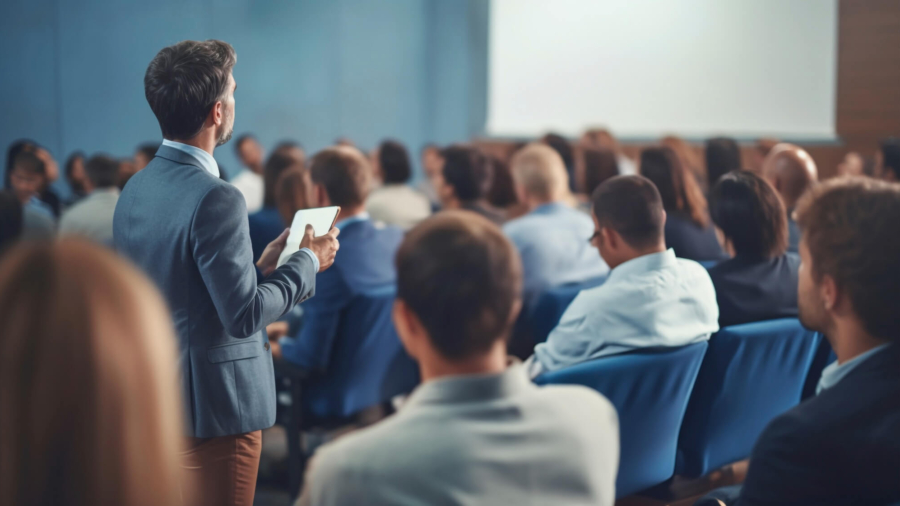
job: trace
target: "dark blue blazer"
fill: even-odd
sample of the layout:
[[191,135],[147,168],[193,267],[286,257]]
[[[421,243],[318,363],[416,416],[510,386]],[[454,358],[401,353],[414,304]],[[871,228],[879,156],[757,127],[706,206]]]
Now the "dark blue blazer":
[[[353,352],[353,350],[335,350],[335,344],[338,340],[339,329],[349,330],[341,326],[342,320],[351,302],[358,294],[396,283],[394,256],[403,238],[403,231],[396,227],[388,226],[366,219],[353,221],[344,226],[339,226],[341,246],[331,268],[317,275],[315,297],[304,304],[303,324],[300,333],[293,342],[286,343],[282,348],[285,359],[309,371],[325,372],[334,356]],[[356,330],[365,331],[368,327],[366,322],[352,322]]]
[[192,155],[168,146],[161,146],[148,166],[129,180],[118,201],[114,215],[113,232],[116,249],[141,268],[161,291],[169,305],[178,338],[179,361],[188,435],[202,438],[241,434],[270,427],[274,424],[276,406],[273,364],[265,327],[282,316],[298,303],[313,295],[316,280],[315,263],[306,252],[297,252],[259,285],[251,251],[245,200],[238,189],[207,172]]
[[788,250],[789,252],[798,253],[799,251],[799,244],[801,237],[801,232],[799,226],[791,217],[793,210],[788,211],[788,223],[789,241]]
[[267,206],[254,213],[249,215],[248,221],[253,258],[254,263],[259,259],[262,253],[268,244],[277,238],[288,226],[284,223],[282,218],[276,208]]
[[739,504],[744,506],[767,505],[884,505],[900,502],[900,344],[894,344],[865,360],[843,378],[840,382],[775,419],[766,428],[755,445]]
[[664,231],[667,248],[673,248],[677,257],[698,261],[724,260],[726,256],[717,239],[714,228],[711,224],[704,228],[699,226],[688,217],[673,212],[668,213]]
[[708,270],[714,285],[719,309],[719,327],[787,317],[794,317],[798,315],[797,300],[799,256],[789,253],[772,259],[753,259],[739,256],[720,263]]

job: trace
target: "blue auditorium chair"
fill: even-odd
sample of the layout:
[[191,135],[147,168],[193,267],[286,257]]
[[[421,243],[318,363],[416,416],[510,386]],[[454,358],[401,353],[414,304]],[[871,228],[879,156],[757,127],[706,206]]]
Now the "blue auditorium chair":
[[712,336],[685,415],[678,446],[676,474],[689,478],[699,477],[722,466],[747,458],[760,433],[771,420],[799,403],[808,371],[822,339],[820,334],[804,329],[797,319],[779,319],[727,327]]
[[[351,303],[340,321],[332,355],[326,371],[320,375],[291,372],[291,366],[281,361],[277,372],[290,378],[291,404],[285,424],[288,432],[290,485],[292,497],[299,493],[306,457],[300,450],[300,433],[315,428],[331,428],[352,423],[356,415],[368,408],[388,403],[393,397],[411,392],[419,382],[419,367],[404,350],[394,327],[391,314],[396,292],[395,286],[391,285],[360,294]],[[367,328],[360,328],[364,321]],[[380,330],[373,333],[372,328]]]
[[539,295],[531,312],[530,317],[534,344],[545,342],[551,331],[556,327],[565,311],[580,291],[596,287],[604,283],[608,276],[600,276],[583,282],[567,284],[552,288]]
[[721,261],[717,260],[706,260],[705,261],[701,261],[697,262],[700,263],[705,269],[709,269],[716,266]]
[[707,346],[706,341],[678,348],[641,350],[621,355],[605,357],[541,375],[534,381],[538,384],[575,384],[587,386],[600,392],[616,407],[619,418],[620,440],[620,462],[616,485],[616,498],[630,495],[668,480],[674,472],[678,436],[685,410]]

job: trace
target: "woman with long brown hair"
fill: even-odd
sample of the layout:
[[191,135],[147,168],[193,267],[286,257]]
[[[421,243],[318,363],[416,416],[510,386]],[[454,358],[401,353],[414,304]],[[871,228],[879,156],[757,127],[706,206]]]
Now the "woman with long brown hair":
[[693,174],[682,164],[674,151],[668,147],[647,148],[641,153],[640,164],[640,173],[654,183],[659,190],[667,217],[665,227],[665,239],[668,247],[674,249],[677,256],[698,261],[717,261],[726,258],[710,222],[706,200]]
[[187,503],[181,477],[179,457],[183,434],[172,325],[162,298],[145,277],[110,252],[74,239],[54,243],[21,245],[7,252],[0,267],[0,506],[47,505],[177,505]]

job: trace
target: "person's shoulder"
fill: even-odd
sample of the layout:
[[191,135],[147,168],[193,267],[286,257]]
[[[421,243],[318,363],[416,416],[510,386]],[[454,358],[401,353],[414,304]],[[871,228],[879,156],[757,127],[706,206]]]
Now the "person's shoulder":
[[580,411],[588,411],[616,415],[616,410],[610,401],[594,389],[580,385],[547,385],[536,388],[534,396],[541,401],[559,407],[576,409]]
[[328,443],[317,450],[315,456],[317,473],[333,476],[338,474],[359,473],[364,473],[369,469],[373,462],[384,462],[389,455],[397,450],[399,446],[410,443],[404,436],[407,432],[408,421],[398,413],[376,424],[345,435],[332,442]]

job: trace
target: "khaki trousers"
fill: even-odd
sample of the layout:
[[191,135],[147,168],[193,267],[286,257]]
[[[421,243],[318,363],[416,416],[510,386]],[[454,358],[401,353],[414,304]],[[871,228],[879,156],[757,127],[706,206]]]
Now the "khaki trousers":
[[200,506],[252,506],[253,502],[262,446],[261,430],[244,434],[210,438],[188,438],[186,449],[182,454],[182,466],[185,471],[186,478],[192,485],[192,504]]

